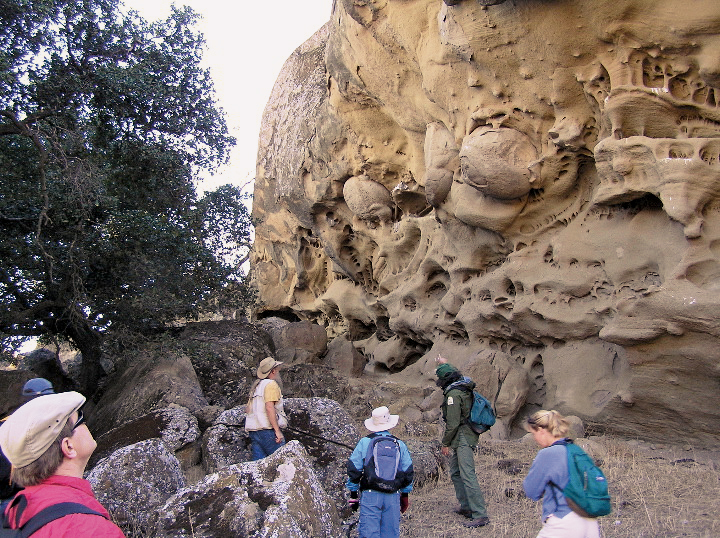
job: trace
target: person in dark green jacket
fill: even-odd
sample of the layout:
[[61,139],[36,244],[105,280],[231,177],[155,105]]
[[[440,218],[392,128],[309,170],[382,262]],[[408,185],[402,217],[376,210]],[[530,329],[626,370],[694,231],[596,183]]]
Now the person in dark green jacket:
[[475,470],[474,453],[479,437],[466,423],[472,406],[472,394],[475,384],[470,378],[465,377],[444,358],[439,356],[437,362],[436,374],[438,379],[436,384],[443,389],[444,399],[442,406],[442,412],[445,423],[445,431],[441,442],[443,455],[450,456],[450,474],[460,506],[455,512],[470,519],[464,526],[470,528],[481,527],[489,524],[484,496],[477,479]]

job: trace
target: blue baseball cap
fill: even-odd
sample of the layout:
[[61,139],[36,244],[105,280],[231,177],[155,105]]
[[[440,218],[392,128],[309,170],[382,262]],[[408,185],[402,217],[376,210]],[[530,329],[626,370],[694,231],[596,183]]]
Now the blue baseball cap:
[[50,394],[54,394],[55,392],[51,382],[44,378],[34,378],[27,381],[23,387],[21,394],[23,396],[38,396]]

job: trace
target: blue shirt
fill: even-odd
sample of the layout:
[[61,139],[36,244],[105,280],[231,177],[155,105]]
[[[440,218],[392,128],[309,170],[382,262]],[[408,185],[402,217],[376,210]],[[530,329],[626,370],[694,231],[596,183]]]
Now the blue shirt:
[[[349,464],[352,464],[358,471],[361,475],[364,465],[364,459],[369,445],[372,440],[368,437],[364,437],[358,442],[349,459]],[[399,471],[406,471],[412,467],[412,460],[408,449],[406,445],[403,441],[398,439],[400,451],[400,460],[398,466]],[[360,483],[351,481],[349,477],[346,486],[351,491],[356,491],[360,488]],[[402,493],[409,493],[413,489],[412,481],[409,485],[399,490]],[[376,434],[381,435],[390,436],[391,434],[387,431],[381,431]]]
[[554,515],[560,519],[572,511],[568,506],[562,491],[566,487],[569,480],[569,475],[567,459],[567,448],[562,444],[554,444],[546,448],[540,450],[533,462],[529,472],[523,483],[524,491],[528,497],[536,501],[543,497],[543,511],[542,518],[544,522],[549,515]]

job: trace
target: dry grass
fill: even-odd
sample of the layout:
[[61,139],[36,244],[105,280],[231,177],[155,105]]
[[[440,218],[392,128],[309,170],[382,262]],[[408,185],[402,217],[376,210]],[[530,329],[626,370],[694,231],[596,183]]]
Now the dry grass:
[[[597,460],[602,460],[601,466],[608,479],[613,505],[613,514],[599,518],[602,536],[606,538],[663,538],[682,537],[715,538],[720,536],[720,475],[718,461],[701,460],[691,451],[672,449],[659,452],[641,449],[611,438],[593,438],[591,453]],[[522,492],[522,481],[537,451],[535,444],[519,441],[504,442],[486,442],[480,445],[476,457],[476,471],[487,502],[491,524],[481,529],[466,529],[462,525],[466,520],[452,512],[457,506],[452,484],[447,476],[436,483],[419,489],[411,495],[411,507],[401,521],[401,536],[410,538],[460,538],[480,535],[509,538],[534,538],[540,529],[541,504],[527,499]]]

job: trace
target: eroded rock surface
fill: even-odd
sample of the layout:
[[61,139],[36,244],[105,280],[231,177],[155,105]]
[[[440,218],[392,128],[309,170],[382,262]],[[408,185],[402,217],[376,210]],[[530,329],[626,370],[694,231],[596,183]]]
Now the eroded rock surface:
[[498,408],[497,435],[510,435],[521,416],[542,406],[581,416],[599,431],[706,445],[716,444],[720,427],[717,392],[720,381],[720,63],[720,3],[700,1],[690,9],[681,0],[559,0],[551,2],[450,0],[337,0],[330,22],[293,54],[284,67],[266,109],[261,132],[253,212],[258,223],[252,262],[261,298],[260,317],[281,313],[324,325],[330,338],[345,335],[367,359],[364,375],[385,376],[423,388],[431,387],[435,355],[443,353],[474,378]]

